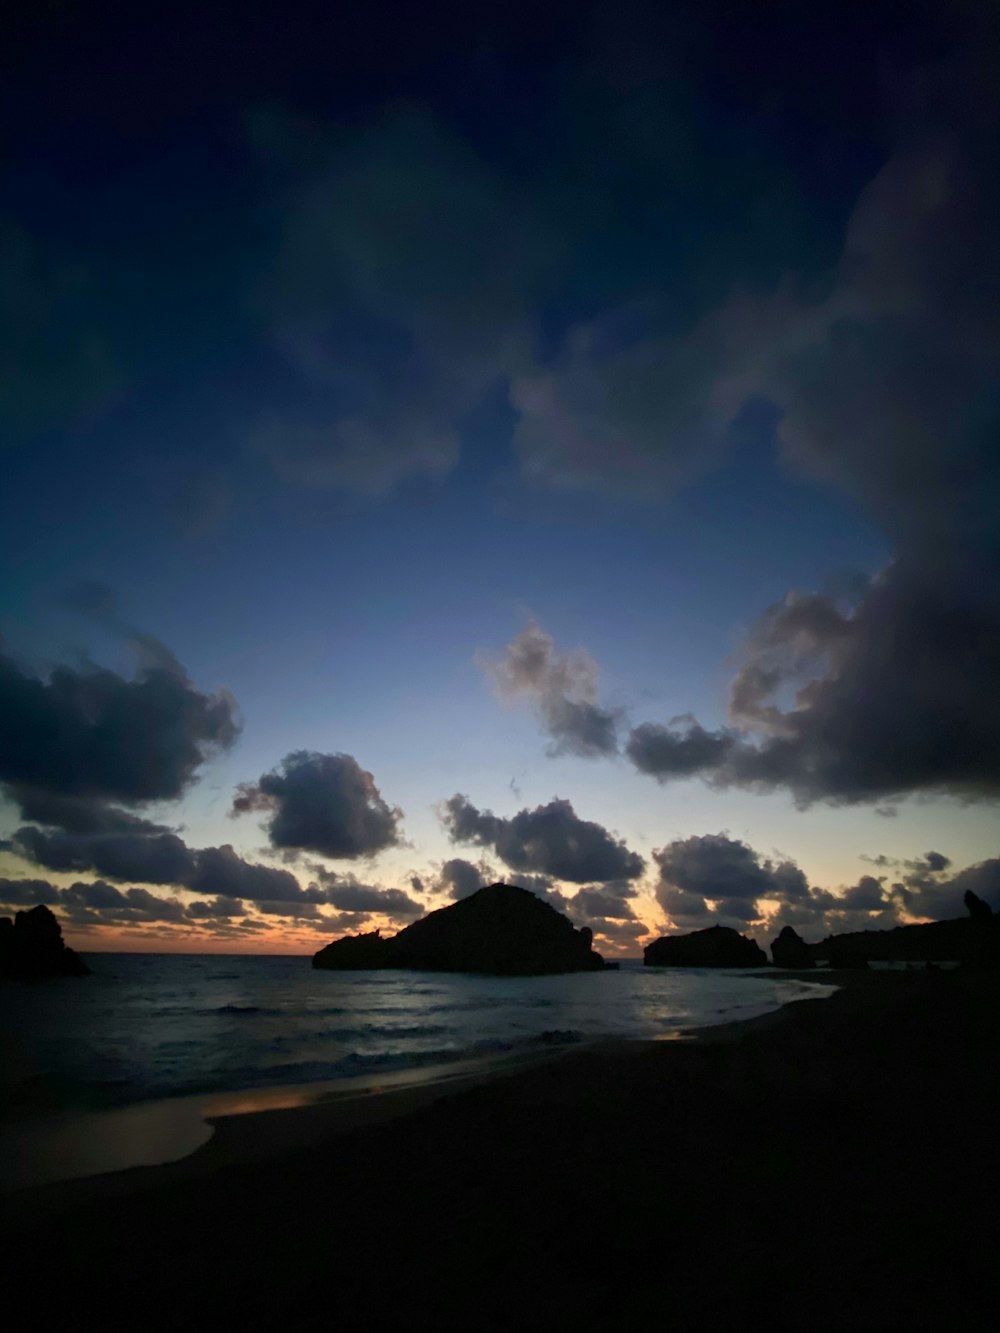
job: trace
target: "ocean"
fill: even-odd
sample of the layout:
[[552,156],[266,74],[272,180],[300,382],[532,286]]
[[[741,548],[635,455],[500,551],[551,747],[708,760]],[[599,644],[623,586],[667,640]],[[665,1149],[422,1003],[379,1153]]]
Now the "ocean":
[[720,970],[645,969],[636,961],[613,971],[547,977],[511,978],[416,972],[330,972],[313,970],[307,957],[105,954],[85,955],[95,976],[0,988],[0,1106],[7,1121],[57,1110],[95,1110],[185,1095],[369,1077],[377,1080],[393,1072],[446,1069],[463,1061],[506,1062],[539,1050],[608,1038],[663,1039],[682,1031],[759,1016],[791,1000],[829,993],[830,986]]

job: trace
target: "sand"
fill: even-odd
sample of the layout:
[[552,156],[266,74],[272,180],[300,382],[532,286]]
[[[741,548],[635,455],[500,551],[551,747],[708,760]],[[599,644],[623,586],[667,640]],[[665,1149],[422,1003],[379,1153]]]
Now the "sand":
[[992,976],[864,974],[831,999],[801,1001],[765,1018],[685,1042],[602,1044],[499,1078],[444,1088],[409,1088],[385,1096],[221,1118],[210,1141],[180,1162],[10,1194],[2,1205],[6,1300],[26,1292],[45,1325],[70,1317],[106,1328],[335,1326],[494,1329],[613,1326],[712,1329],[750,1320],[785,1329],[989,1327],[1000,1291],[992,1255],[999,1179],[996,1165],[998,988]]

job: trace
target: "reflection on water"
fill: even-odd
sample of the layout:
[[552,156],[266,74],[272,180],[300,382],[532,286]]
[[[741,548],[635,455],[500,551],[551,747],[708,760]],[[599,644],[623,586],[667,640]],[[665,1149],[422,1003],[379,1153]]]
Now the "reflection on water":
[[10,1119],[70,1108],[90,1110],[185,1094],[230,1094],[253,1088],[280,1089],[275,1096],[288,1098],[287,1087],[357,1078],[379,1086],[436,1066],[471,1060],[500,1060],[602,1038],[664,1038],[688,1029],[753,1017],[796,997],[825,993],[829,988],[719,971],[658,970],[626,965],[617,971],[534,978],[504,978],[424,973],[333,973],[313,970],[302,958],[217,958],[202,956],[92,955],[93,978],[0,989],[0,1114]]

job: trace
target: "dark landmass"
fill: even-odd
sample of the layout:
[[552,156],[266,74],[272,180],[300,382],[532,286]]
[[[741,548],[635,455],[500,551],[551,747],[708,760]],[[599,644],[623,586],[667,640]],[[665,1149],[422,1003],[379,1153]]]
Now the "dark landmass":
[[567,918],[527,890],[504,884],[494,884],[415,922],[392,937],[382,938],[378,932],[343,938],[324,947],[313,958],[313,967],[333,969],[382,969],[389,968],[512,975],[535,975],[604,969],[604,959],[592,949],[592,932],[587,928],[576,930]]
[[15,918],[0,917],[0,979],[24,981],[32,981],[57,977],[76,977],[90,975],[91,970],[74,951],[64,943],[59,922],[47,906],[39,905],[29,910],[17,912]]
[[995,1327],[1000,1272],[990,1258],[1000,1180],[996,1054],[1000,1001],[997,974],[860,972],[832,999],[799,1002],[718,1042],[612,1044],[570,1053],[542,1066],[438,1101],[402,1119],[352,1128],[296,1147],[297,1112],[286,1112],[286,1148],[267,1159],[225,1163],[225,1133],[187,1161],[154,1170],[38,1190],[0,1201],[0,1242],[9,1279],[5,1304],[14,1328],[20,1295],[50,1328],[86,1321],[101,1330],[316,1327],[322,1322],[371,1329],[511,1331],[598,1327],[694,1330],[744,1328],[749,1318],[770,1330],[964,1330]]
[[786,925],[771,945],[772,963],[778,968],[802,970],[814,967],[816,963],[813,946],[808,945],[791,926]]
[[874,962],[919,963],[952,962],[975,968],[994,968],[1000,965],[1000,919],[994,915],[989,905],[969,890],[964,896],[968,917],[876,930],[831,935],[818,943],[807,944],[789,926],[784,928],[772,945],[772,957],[776,966],[800,969],[821,963],[837,969],[862,968]]
[[649,966],[700,967],[755,967],[768,965],[767,954],[751,939],[730,928],[718,925],[687,934],[661,937],[644,948],[644,964]]

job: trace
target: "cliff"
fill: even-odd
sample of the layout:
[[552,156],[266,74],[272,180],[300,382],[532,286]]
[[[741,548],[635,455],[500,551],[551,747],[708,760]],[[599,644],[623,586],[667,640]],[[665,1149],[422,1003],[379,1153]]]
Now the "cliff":
[[389,938],[382,939],[378,933],[339,938],[313,956],[313,967],[331,969],[373,969],[388,968],[511,975],[532,975],[602,970],[605,961],[592,948],[592,932],[587,928],[576,930],[568,919],[529,891],[504,884],[493,884],[447,907],[438,909]]
[[863,968],[874,962],[887,963],[953,962],[976,968],[997,968],[1000,964],[1000,919],[985,901],[969,890],[964,896],[968,917],[832,935],[818,943],[807,944],[789,927],[784,928],[771,946],[775,966],[799,968],[812,966],[821,961],[834,968]]
[[751,939],[730,928],[718,925],[684,935],[665,936],[651,943],[644,949],[644,964],[648,966],[706,967],[753,967],[767,965],[768,959],[763,950]]
[[26,911],[18,911],[13,921],[8,917],[0,918],[0,979],[32,981],[52,977],[81,976],[90,975],[90,970],[74,951],[63,943],[60,925],[48,906],[40,905]]
[[830,936],[821,942],[810,947],[815,957],[825,959],[832,968],[864,967],[873,962],[954,962],[973,967],[996,967],[1000,961],[1000,924],[995,917],[987,923],[970,917]]

